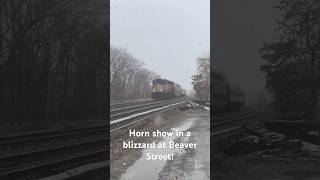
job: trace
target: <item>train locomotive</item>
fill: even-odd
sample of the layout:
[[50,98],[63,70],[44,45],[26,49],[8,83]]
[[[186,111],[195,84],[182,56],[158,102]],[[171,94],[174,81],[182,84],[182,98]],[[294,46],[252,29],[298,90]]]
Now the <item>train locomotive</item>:
[[239,109],[245,105],[245,95],[243,90],[235,85],[228,82],[225,76],[221,73],[215,70],[214,69],[212,73],[211,71],[212,79],[213,79],[212,92],[213,98],[212,96],[213,102],[212,106],[214,111],[222,111]]
[[180,97],[185,96],[185,90],[182,89],[180,85],[172,81],[165,79],[157,78],[159,79],[155,79],[152,81],[151,92],[151,98],[155,99],[168,98]]

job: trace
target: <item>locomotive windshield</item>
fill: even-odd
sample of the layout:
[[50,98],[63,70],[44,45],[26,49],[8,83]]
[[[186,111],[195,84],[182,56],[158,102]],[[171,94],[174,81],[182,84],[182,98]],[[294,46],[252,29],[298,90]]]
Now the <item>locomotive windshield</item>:
[[163,79],[155,79],[153,82],[154,85],[158,84],[159,85],[167,85],[168,83],[168,81]]

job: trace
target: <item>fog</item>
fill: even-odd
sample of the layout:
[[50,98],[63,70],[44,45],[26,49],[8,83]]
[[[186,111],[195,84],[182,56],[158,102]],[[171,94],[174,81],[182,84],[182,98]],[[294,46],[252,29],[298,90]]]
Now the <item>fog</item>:
[[162,77],[176,82],[188,90],[192,90],[191,77],[196,68],[195,63],[196,58],[203,55],[209,55],[210,47],[210,0],[118,0],[111,0],[110,27],[110,37],[111,45],[125,48],[134,56],[138,59],[144,62],[147,68],[157,73]]
[[215,0],[213,6],[213,26],[212,34],[213,44],[211,56],[213,60],[213,66],[223,72],[227,77],[229,81],[243,88],[245,91],[247,99],[246,103],[250,105],[254,104],[259,93],[264,92],[265,83],[264,74],[259,69],[259,67],[263,61],[258,51],[262,46],[264,42],[270,42],[277,37],[275,31],[276,27],[277,27],[275,19],[277,14],[273,7],[277,4],[278,0],[267,0],[263,1],[249,0],[244,0],[240,1],[234,0]]

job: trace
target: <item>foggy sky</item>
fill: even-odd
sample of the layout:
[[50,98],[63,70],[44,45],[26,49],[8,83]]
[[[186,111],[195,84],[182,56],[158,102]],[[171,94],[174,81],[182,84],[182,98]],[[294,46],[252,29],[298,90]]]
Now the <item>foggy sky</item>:
[[245,91],[247,98],[247,103],[252,104],[258,92],[260,92],[264,89],[265,83],[264,74],[259,69],[259,67],[263,61],[258,51],[262,46],[264,42],[270,42],[277,38],[275,31],[277,25],[275,21],[277,14],[273,7],[277,4],[278,0],[266,0],[262,1],[252,0],[215,0],[213,3],[213,40],[212,54],[214,67],[225,73],[229,81],[243,88]]
[[162,77],[176,82],[188,90],[192,89],[191,81],[191,77],[194,73],[196,68],[195,63],[196,58],[203,55],[209,55],[210,47],[210,0],[111,0],[110,9],[110,37],[111,45],[125,48],[134,56],[145,63],[147,68],[158,73]]

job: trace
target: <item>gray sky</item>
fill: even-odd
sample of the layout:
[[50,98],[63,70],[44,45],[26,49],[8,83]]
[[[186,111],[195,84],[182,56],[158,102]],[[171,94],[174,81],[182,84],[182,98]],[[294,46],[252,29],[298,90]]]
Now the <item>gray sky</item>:
[[209,55],[210,47],[210,0],[111,0],[110,9],[110,33],[111,45],[125,48],[138,59],[144,62],[147,68],[158,73],[162,77],[176,82],[188,90],[192,89],[191,81],[191,77],[196,68],[195,63],[196,58],[203,55]]
[[256,94],[264,88],[265,84],[264,74],[259,69],[259,67],[263,61],[258,51],[262,46],[264,42],[270,42],[276,38],[275,28],[277,27],[275,20],[277,13],[272,7],[277,4],[278,0],[266,0],[262,1],[252,0],[215,0],[213,6],[214,7],[213,12],[213,54],[210,54],[213,58],[215,68],[225,73],[228,79],[244,89],[247,97],[247,102],[251,103],[255,98]]

